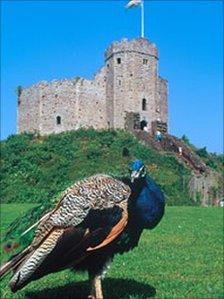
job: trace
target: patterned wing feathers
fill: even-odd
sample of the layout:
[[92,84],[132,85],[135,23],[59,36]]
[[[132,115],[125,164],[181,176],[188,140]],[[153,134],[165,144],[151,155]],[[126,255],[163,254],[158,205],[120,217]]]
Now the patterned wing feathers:
[[50,253],[54,248],[59,238],[63,233],[63,229],[55,229],[42,243],[38,248],[31,253],[21,265],[15,274],[12,278],[10,282],[10,286],[12,290],[16,289],[29,279],[30,277],[41,264],[44,260]]
[[78,182],[66,190],[62,195],[60,201],[56,207],[45,220],[40,223],[36,232],[32,246],[37,247],[55,227],[65,228],[71,226],[78,226],[85,218],[91,209],[105,209],[113,207],[116,204],[120,205],[123,201],[127,201],[131,193],[131,191],[129,187],[121,182],[107,175],[96,175]]
[[[36,279],[37,276],[41,277],[47,273],[50,269],[54,270],[69,265],[66,263],[71,261],[76,264],[95,250],[102,248],[109,244],[119,236],[126,226],[128,220],[127,205],[131,191],[129,187],[121,182],[111,177],[104,175],[97,175],[81,181],[66,190],[62,195],[60,201],[54,210],[40,222],[31,246],[32,251],[16,270],[17,270],[10,282],[11,289],[16,290],[22,287],[31,280]],[[122,211],[120,218],[111,228],[102,226],[93,231],[86,229],[86,230],[76,227],[85,220],[90,210],[100,210],[104,211],[115,207],[118,206]],[[65,254],[65,259],[61,259],[62,253]],[[55,260],[58,260],[59,264],[55,266]]]

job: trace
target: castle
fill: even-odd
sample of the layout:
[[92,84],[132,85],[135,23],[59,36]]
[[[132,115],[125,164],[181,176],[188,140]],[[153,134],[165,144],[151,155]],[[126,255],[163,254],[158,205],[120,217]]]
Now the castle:
[[147,124],[149,130],[153,131],[159,126],[163,131],[167,131],[168,116],[167,92],[167,81],[158,75],[158,51],[155,45],[145,38],[137,38],[132,40],[123,39],[122,41],[112,43],[105,52],[105,65],[97,72],[92,80],[77,77],[73,79],[48,82],[40,82],[28,88],[20,88],[18,95],[18,108],[17,129],[18,133],[25,132],[38,132],[42,135],[77,129],[81,127],[92,127],[96,129],[111,128],[117,129],[118,128],[130,130],[134,128],[142,128]]

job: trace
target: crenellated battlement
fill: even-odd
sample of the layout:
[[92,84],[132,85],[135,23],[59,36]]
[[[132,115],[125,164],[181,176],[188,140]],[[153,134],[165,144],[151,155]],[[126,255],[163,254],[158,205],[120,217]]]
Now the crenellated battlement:
[[111,56],[115,54],[126,53],[131,53],[131,52],[143,54],[150,56],[152,56],[158,59],[159,57],[158,50],[155,44],[150,42],[148,39],[142,38],[137,38],[132,40],[124,39],[123,40],[112,43],[105,52],[105,61],[106,61],[111,58]]

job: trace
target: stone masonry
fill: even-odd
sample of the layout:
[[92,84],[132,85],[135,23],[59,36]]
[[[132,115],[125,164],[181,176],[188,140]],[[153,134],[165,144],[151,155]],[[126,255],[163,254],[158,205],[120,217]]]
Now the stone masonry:
[[[123,39],[122,41],[112,43],[105,53],[105,64],[96,74],[92,80],[76,77],[75,79],[46,82],[40,82],[28,88],[23,88],[18,95],[18,114],[17,127],[18,133],[25,132],[38,132],[43,135],[53,133],[58,133],[63,131],[77,129],[81,127],[92,127],[96,129],[109,128],[113,128],[130,129],[130,120],[127,128],[127,123],[130,113],[136,113],[140,121],[145,120],[148,124],[149,129],[151,129],[151,123],[156,121],[166,123],[168,122],[167,85],[167,81],[161,78],[158,74],[158,51],[155,45],[146,39],[141,38],[137,38],[130,41]],[[133,127],[137,124],[132,123]]]

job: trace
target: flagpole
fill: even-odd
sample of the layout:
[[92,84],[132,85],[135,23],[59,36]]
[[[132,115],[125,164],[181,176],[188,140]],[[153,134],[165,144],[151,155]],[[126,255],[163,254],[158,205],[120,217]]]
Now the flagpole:
[[141,3],[141,37],[144,38],[144,0],[142,0]]

